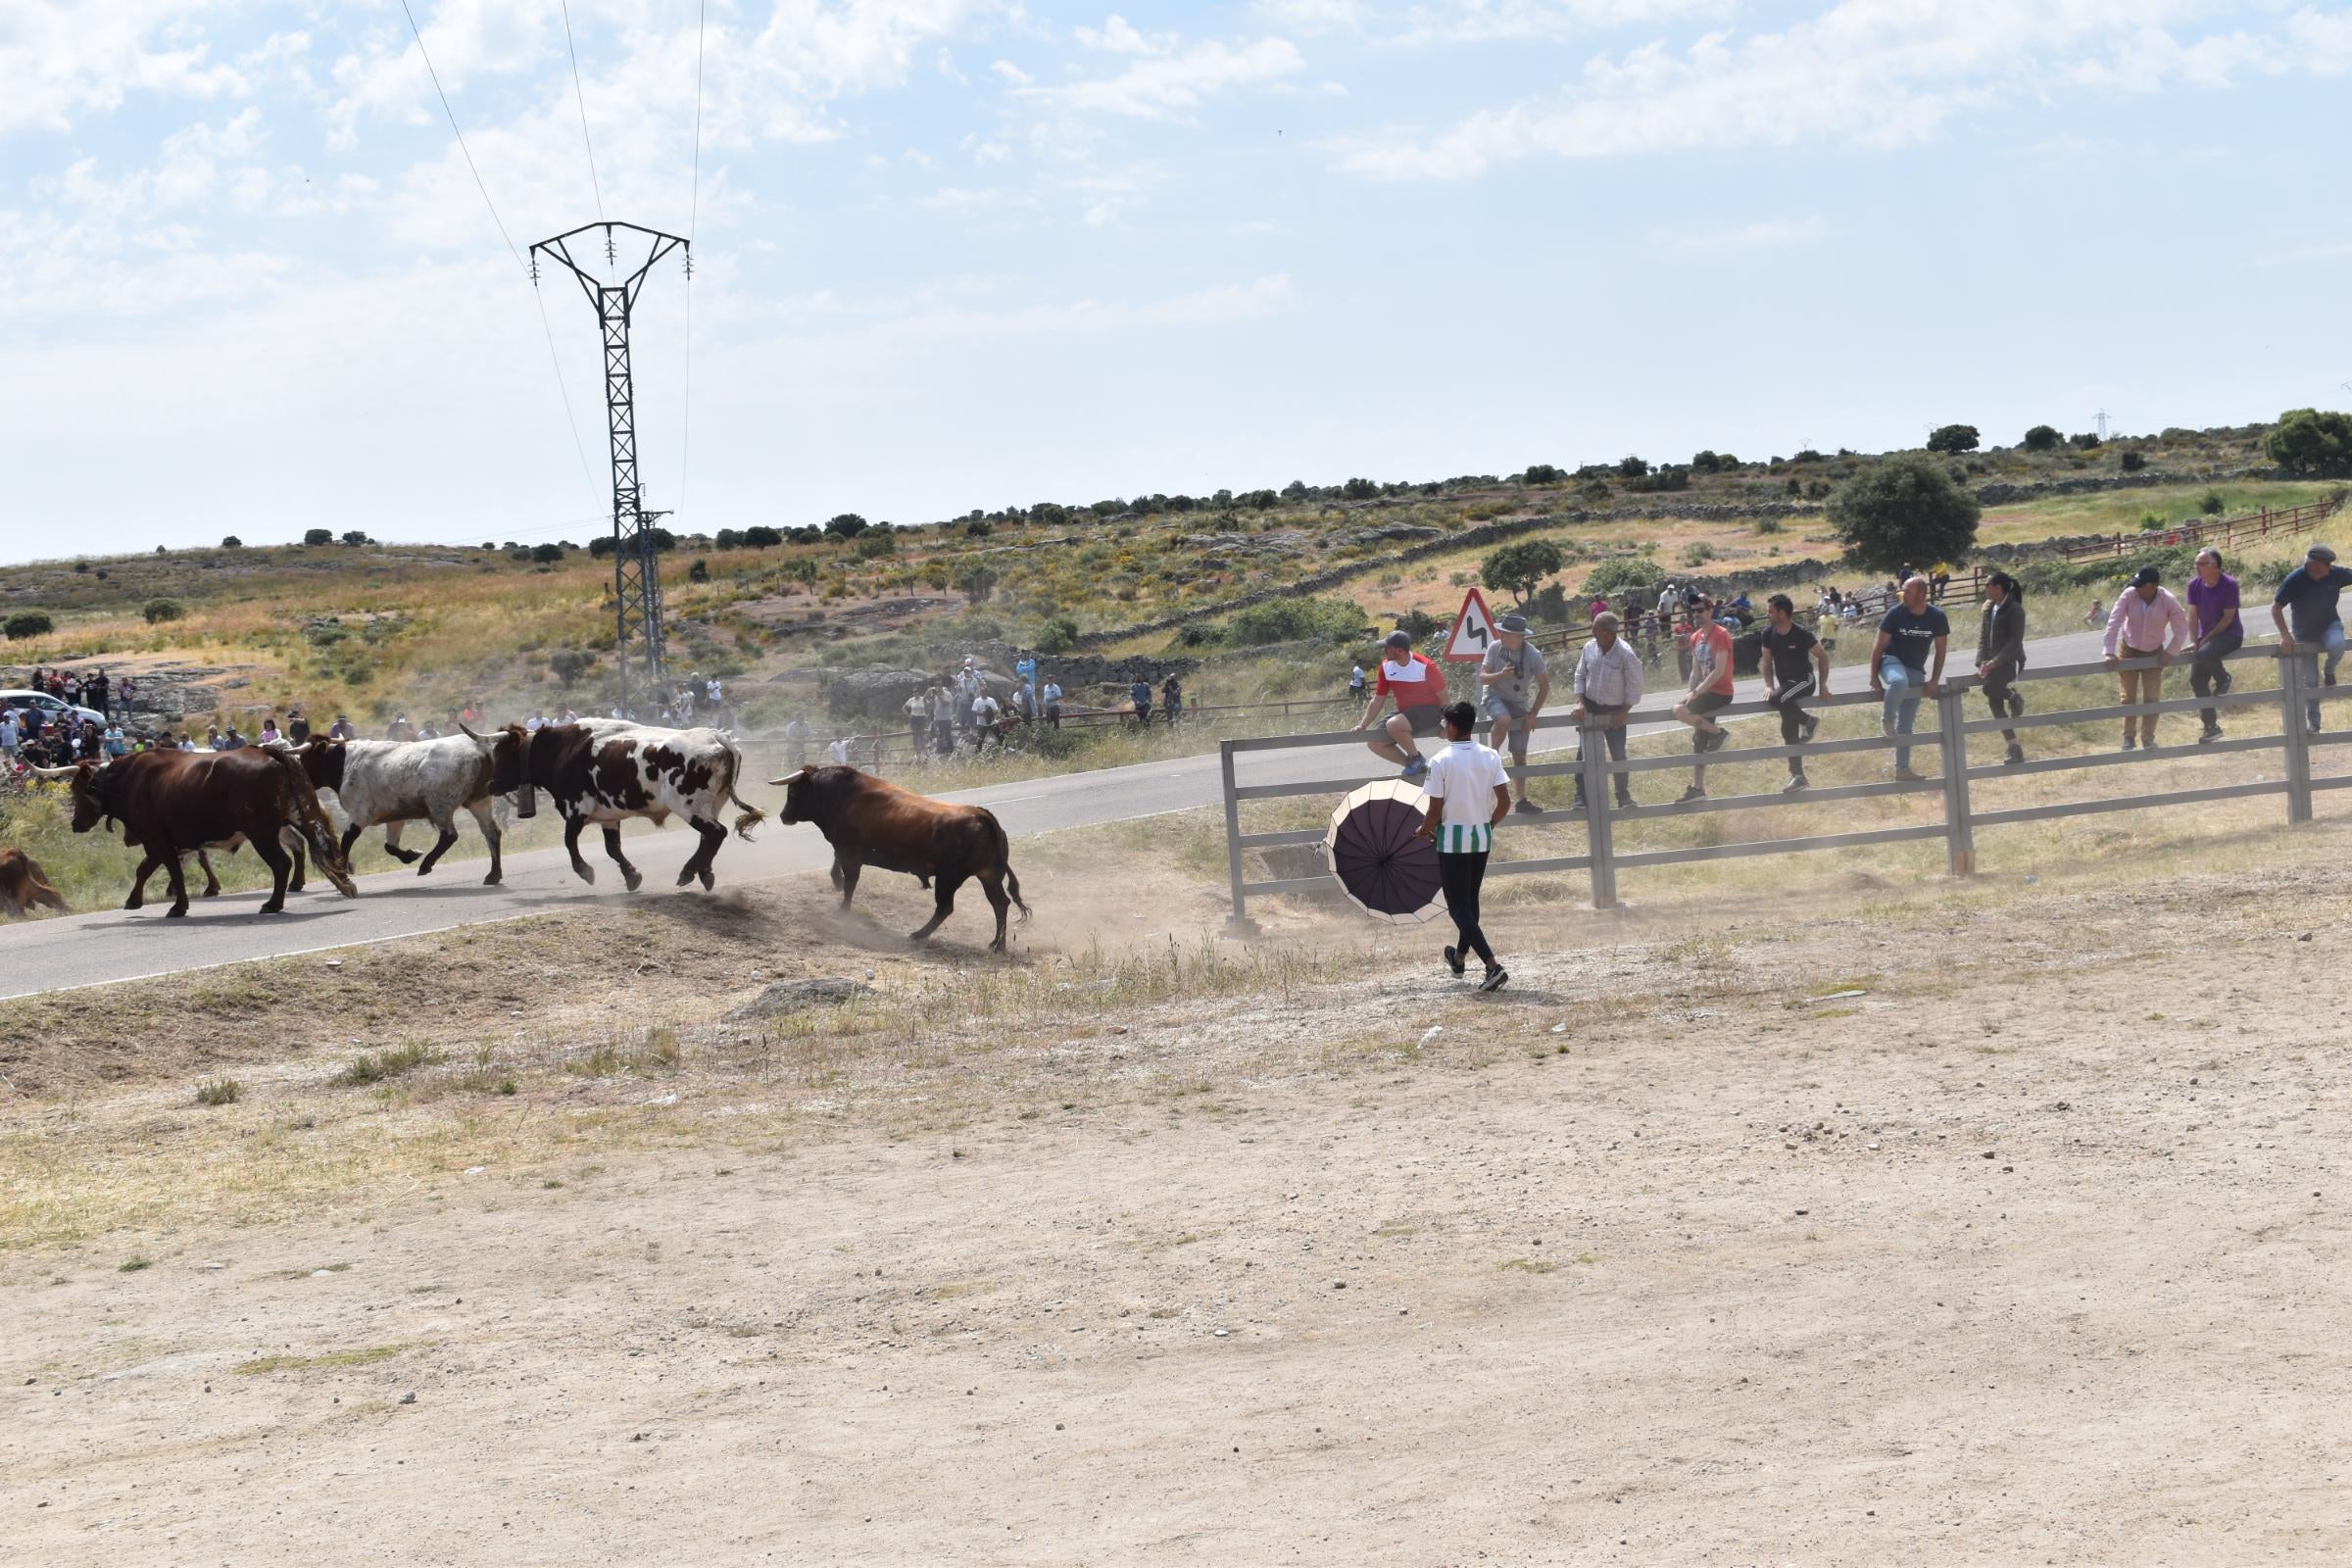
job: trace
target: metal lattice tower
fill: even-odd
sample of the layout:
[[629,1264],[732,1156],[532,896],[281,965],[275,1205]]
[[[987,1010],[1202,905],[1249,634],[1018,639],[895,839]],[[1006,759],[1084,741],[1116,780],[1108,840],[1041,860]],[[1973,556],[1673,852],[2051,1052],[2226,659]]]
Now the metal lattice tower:
[[[625,222],[608,221],[588,224],[531,245],[532,277],[535,284],[542,252],[570,270],[597,311],[602,337],[612,482],[612,527],[621,706],[629,710],[639,681],[658,701],[666,686],[662,594],[652,522],[667,513],[644,511],[640,490],[629,336],[634,301],[653,266],[674,250],[687,253],[687,268],[692,269],[688,239]],[[566,242],[600,229],[603,233],[607,270],[619,279],[613,282],[576,262]],[[617,259],[616,229],[646,241],[647,255],[634,270],[622,273]]]

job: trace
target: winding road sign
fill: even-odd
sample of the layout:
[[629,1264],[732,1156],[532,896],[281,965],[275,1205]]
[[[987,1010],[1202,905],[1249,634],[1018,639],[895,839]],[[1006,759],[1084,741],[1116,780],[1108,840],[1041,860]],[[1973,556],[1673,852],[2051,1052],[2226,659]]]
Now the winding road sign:
[[1481,660],[1495,638],[1494,619],[1478,589],[1472,586],[1467,592],[1442,655],[1446,661],[1461,662]]

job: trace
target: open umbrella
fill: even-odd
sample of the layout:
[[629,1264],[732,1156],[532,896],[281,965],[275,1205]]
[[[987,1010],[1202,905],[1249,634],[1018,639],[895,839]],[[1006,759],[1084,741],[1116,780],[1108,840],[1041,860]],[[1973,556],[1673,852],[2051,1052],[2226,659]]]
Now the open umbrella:
[[1435,846],[1417,837],[1430,804],[1422,789],[1398,780],[1364,785],[1347,797],[1332,814],[1324,843],[1333,872],[1349,898],[1368,913],[1396,924],[1416,924],[1427,920],[1442,909],[1439,870]]

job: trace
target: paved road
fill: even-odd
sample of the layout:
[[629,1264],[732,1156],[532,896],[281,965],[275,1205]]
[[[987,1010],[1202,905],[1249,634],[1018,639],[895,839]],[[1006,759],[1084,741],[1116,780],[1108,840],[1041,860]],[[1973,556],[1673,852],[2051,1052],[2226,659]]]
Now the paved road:
[[[412,936],[628,897],[591,833],[582,846],[600,880],[593,888],[577,881],[561,848],[509,855],[502,888],[480,887],[481,862],[456,858],[482,848],[468,825],[459,846],[429,879],[403,870],[362,878],[357,901],[315,890],[291,900],[284,914],[260,915],[261,892],[200,901],[185,919],[167,920],[161,900],[134,913],[117,909],[0,927],[0,999]],[[1043,778],[959,793],[953,798],[990,807],[1013,838],[1214,805],[1219,799],[1218,759],[1210,755]],[[790,875],[823,872],[831,853],[811,826],[785,827],[770,821],[751,844],[730,838],[715,863],[721,887]],[[1375,770],[1354,745],[1244,757],[1243,782],[1265,783],[1363,776]],[[676,828],[630,837],[629,854],[645,874],[643,897],[700,896],[669,892],[678,868],[697,843],[692,834]],[[2033,642],[2033,659],[2042,664],[2096,659],[2097,633],[2081,632]],[[1834,689],[1857,690],[1866,678],[1858,666],[1842,666],[1834,674]],[[1973,647],[1974,625],[1956,615],[1955,653]],[[1538,735],[1538,751],[1561,749],[1569,738],[1553,731]],[[746,791],[755,804],[769,806],[778,792],[759,786]],[[1661,711],[1672,699],[1659,694],[1638,711]],[[1761,695],[1757,682],[1742,682],[1742,699]]]

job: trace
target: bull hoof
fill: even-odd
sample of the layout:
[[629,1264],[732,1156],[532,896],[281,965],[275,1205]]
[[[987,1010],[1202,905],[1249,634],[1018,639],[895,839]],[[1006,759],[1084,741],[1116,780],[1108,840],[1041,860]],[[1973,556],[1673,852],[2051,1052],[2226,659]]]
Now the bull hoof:
[[914,943],[926,943],[929,939],[930,933],[926,930],[918,930],[908,934],[907,940]]
[[401,848],[387,847],[387,853],[402,863],[407,864],[416,862],[420,857],[421,853]]
[[272,901],[264,904],[260,908],[259,912],[265,914],[273,914],[283,912],[283,904],[279,901]]
[[494,872],[485,877],[481,885],[486,886],[498,886],[502,884],[502,874]]
[[696,879],[697,871],[691,864],[681,869],[676,881],[675,886],[682,888],[689,886]]
[[167,910],[165,918],[178,918],[185,917],[188,912],[188,906],[184,901],[175,905]]
[[143,899],[136,895],[127,900],[122,907],[126,910],[139,910],[143,906]]
[[714,891],[714,875],[710,870],[706,868],[700,874],[701,885],[706,892]]
[[642,876],[634,870],[625,870],[624,875],[624,884],[627,891],[633,893],[639,890],[642,883]]
[[574,866],[576,874],[585,882],[591,885],[595,885],[597,878],[593,867],[581,863]]

